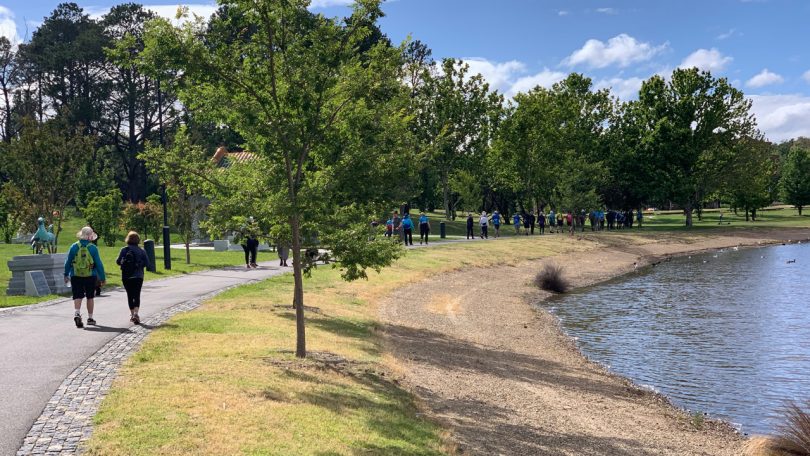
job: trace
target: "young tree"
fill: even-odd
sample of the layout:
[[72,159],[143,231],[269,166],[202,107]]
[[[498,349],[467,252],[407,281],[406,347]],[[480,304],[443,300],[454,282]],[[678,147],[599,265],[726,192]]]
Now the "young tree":
[[756,211],[771,204],[776,198],[776,189],[773,184],[776,170],[776,160],[774,160],[772,145],[765,141],[748,138],[743,138],[735,148],[735,159],[724,179],[721,193],[727,197],[733,210],[743,209],[747,222],[751,216],[756,221]]
[[747,99],[741,91],[735,88],[724,78],[715,79],[709,72],[693,69],[675,69],[669,82],[657,75],[643,83],[637,106],[641,124],[645,128],[643,141],[650,146],[650,157],[657,167],[654,173],[655,183],[666,197],[683,207],[686,218],[686,226],[692,226],[692,213],[706,196],[718,189],[734,159],[735,146],[738,140],[748,137],[755,138],[759,136],[751,110],[751,100]]
[[[307,239],[317,239],[337,257],[345,279],[365,278],[367,268],[378,269],[395,259],[401,247],[383,240],[367,241],[368,224],[376,211],[390,203],[386,190],[411,154],[402,142],[408,135],[406,113],[407,95],[401,82],[402,72],[401,50],[391,47],[386,40],[374,40],[377,20],[383,15],[378,0],[358,0],[349,19],[331,19],[308,10],[308,0],[271,1],[226,0],[207,26],[196,20],[176,29],[166,20],[152,21],[146,35],[144,57],[156,71],[182,71],[177,92],[182,103],[194,112],[230,126],[244,138],[250,150],[259,156],[266,171],[259,188],[220,186],[220,193],[233,195],[245,191],[263,193],[258,203],[271,209],[274,235],[289,233],[292,248],[297,341],[296,356],[306,356],[303,277],[304,271],[303,247]],[[208,181],[217,179],[212,172]]]
[[104,194],[93,198],[82,211],[82,213],[89,224],[108,247],[113,247],[118,238],[121,215],[122,199],[121,192],[117,189],[113,189]]
[[802,215],[802,210],[804,206],[810,205],[810,148],[806,148],[795,146],[790,149],[782,168],[782,174],[780,182],[780,188],[783,201],[796,207],[800,216]]
[[87,156],[87,152],[93,150],[94,138],[73,130],[60,119],[55,119],[42,124],[28,123],[19,138],[12,141],[7,148],[3,170],[10,180],[2,189],[13,209],[16,219],[25,223],[33,231],[38,217],[42,215],[56,224],[55,234],[58,241],[63,215],[68,204],[75,198],[83,164]]
[[[202,147],[192,144],[186,128],[182,126],[175,135],[172,146],[168,149],[158,146],[149,148],[142,154],[138,158],[145,162],[148,170],[157,177],[160,182],[166,185],[169,197],[169,205],[174,227],[185,245],[187,264],[190,264],[190,244],[195,235],[194,224],[200,220],[202,211],[208,204],[199,192],[195,185],[194,173],[202,173],[210,168],[211,163],[205,151]],[[197,170],[190,173],[186,170]]]

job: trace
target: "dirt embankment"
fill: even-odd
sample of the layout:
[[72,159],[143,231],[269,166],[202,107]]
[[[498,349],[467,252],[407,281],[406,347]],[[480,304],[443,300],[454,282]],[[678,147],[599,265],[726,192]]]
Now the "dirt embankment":
[[[431,415],[447,425],[461,454],[489,455],[740,455],[745,440],[720,423],[705,422],[698,430],[689,416],[658,397],[586,360],[560,330],[555,317],[530,306],[542,293],[531,283],[543,261],[492,268],[473,268],[447,274],[394,292],[380,307],[393,367],[398,371],[404,385],[420,398]],[[807,229],[708,236],[665,235],[643,238],[618,236],[590,237],[579,241],[593,243],[593,250],[552,259],[566,266],[566,277],[579,288],[634,270],[634,264],[654,263],[669,255],[741,245],[756,245],[810,237]]]

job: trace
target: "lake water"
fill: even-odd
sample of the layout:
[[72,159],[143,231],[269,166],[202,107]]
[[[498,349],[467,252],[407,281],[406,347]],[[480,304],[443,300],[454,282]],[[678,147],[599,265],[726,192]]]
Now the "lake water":
[[778,420],[780,408],[788,399],[810,399],[810,245],[806,244],[750,249],[731,249],[673,259],[629,276],[551,300],[542,304],[560,318],[564,328],[586,355],[642,386],[652,388],[666,395],[678,406],[729,421],[748,434],[771,432]]

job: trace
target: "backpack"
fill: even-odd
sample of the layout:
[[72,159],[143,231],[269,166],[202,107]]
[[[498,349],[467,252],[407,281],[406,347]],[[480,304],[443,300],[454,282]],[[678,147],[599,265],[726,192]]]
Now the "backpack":
[[129,248],[126,254],[125,254],[121,264],[122,275],[126,278],[131,278],[137,272],[138,266],[136,258],[134,252]]
[[89,277],[93,276],[94,263],[87,246],[79,244],[79,249],[73,260],[73,275],[77,277]]

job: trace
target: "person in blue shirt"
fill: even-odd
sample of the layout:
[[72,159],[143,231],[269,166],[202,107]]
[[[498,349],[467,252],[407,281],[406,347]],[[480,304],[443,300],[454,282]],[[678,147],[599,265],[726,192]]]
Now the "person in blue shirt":
[[421,211],[419,219],[420,239],[420,246],[424,240],[425,245],[429,244],[428,243],[428,236],[430,231],[430,227],[429,220],[425,213]]
[[516,234],[520,234],[520,228],[521,218],[519,214],[515,213],[513,216],[513,223],[515,231]]
[[491,218],[495,231],[495,239],[499,238],[499,232],[501,224],[501,216],[497,210],[495,210],[492,215]]
[[102,287],[106,281],[105,271],[96,246],[91,242],[99,237],[89,226],[85,226],[76,234],[79,240],[70,246],[64,267],[64,277],[65,283],[69,282],[72,289],[72,295],[74,302],[74,321],[78,329],[84,326],[81,315],[81,308],[82,300],[86,297],[88,314],[87,325],[93,325],[97,324],[93,317],[95,288],[97,279]]
[[549,230],[550,234],[555,232],[556,219],[555,210],[551,209],[548,214],[548,220]]
[[403,218],[401,223],[402,229],[402,235],[404,239],[404,243],[406,246],[413,245],[413,222],[410,217],[410,215],[406,213]]

